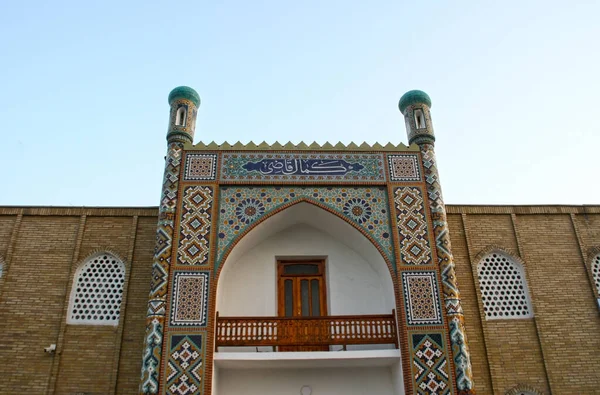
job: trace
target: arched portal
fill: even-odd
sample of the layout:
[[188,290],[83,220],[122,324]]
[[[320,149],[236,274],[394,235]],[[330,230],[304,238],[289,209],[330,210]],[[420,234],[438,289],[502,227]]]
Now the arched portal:
[[220,273],[217,288],[216,310],[222,315],[277,315],[276,266],[278,259],[304,259],[311,258],[324,259],[326,267],[328,312],[332,315],[365,314],[389,314],[396,306],[394,288],[389,268],[381,254],[369,239],[342,219],[310,203],[301,202],[276,214],[258,225],[242,238],[228,255]]
[[[240,239],[227,256],[217,277],[216,302],[215,307],[220,319],[231,317],[245,317],[264,318],[281,316],[278,291],[280,293],[278,265],[281,260],[322,260],[325,264],[327,317],[391,315],[396,306],[396,297],[390,267],[372,241],[343,219],[308,201],[301,201],[275,214],[257,225]],[[246,369],[261,370],[262,386],[275,394],[293,391],[296,382],[341,388],[348,394],[359,394],[370,389],[382,394],[404,394],[404,385],[400,355],[394,344],[373,344],[330,345],[323,349],[286,349],[270,346],[220,347],[215,355],[214,382],[224,394],[237,393],[243,389],[255,394],[260,392],[255,381],[248,375]],[[371,388],[365,383],[375,383],[378,388]],[[315,351],[311,352],[277,352],[273,351]],[[253,329],[245,329],[245,335],[252,333]],[[313,322],[307,330],[319,324]],[[290,377],[281,381],[282,374]]]

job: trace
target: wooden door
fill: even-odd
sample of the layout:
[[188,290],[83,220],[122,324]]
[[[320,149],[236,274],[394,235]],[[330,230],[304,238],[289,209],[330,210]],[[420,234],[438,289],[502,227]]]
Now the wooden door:
[[[327,312],[324,261],[321,260],[317,261],[278,261],[278,314],[282,317],[313,317],[326,316]],[[278,351],[329,351],[329,346],[280,346]]]

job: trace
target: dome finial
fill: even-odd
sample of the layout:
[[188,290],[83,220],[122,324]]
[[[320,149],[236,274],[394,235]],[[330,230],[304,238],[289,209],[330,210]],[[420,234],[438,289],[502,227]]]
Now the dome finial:
[[198,107],[200,104],[200,97],[198,93],[193,89],[187,86],[180,86],[173,89],[168,96],[168,101],[170,105],[174,100],[181,99],[186,99],[191,101]]
[[402,113],[404,113],[404,111],[408,106],[416,104],[423,104],[431,108],[431,100],[429,96],[424,92],[420,90],[412,90],[405,93],[400,99],[399,104],[399,108]]

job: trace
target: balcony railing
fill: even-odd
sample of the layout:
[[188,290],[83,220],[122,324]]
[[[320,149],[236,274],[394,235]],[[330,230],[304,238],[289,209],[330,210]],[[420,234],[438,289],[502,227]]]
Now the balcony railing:
[[398,342],[396,329],[395,310],[389,315],[357,315],[306,317],[219,317],[217,312],[216,341],[216,346],[270,346],[274,347],[285,346],[286,351],[291,351],[290,346],[296,346],[298,351],[306,351],[302,347],[338,345],[344,346],[348,345],[393,344],[398,348]]

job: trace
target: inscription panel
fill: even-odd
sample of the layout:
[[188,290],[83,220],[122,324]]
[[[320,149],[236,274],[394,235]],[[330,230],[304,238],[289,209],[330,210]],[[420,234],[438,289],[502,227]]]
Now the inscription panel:
[[292,182],[326,183],[337,182],[386,182],[383,154],[369,153],[233,153],[224,153],[221,166],[221,182],[228,182],[266,181],[287,183]]

